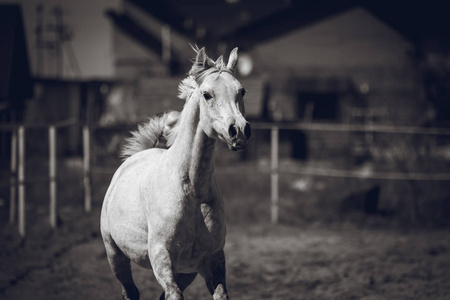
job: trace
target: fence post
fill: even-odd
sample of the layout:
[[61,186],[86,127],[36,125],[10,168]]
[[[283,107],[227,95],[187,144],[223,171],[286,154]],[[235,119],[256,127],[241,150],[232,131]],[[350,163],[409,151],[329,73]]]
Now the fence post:
[[[164,63],[170,67],[171,57],[171,30],[170,26],[166,25],[163,25],[161,29],[162,52],[162,59]],[[171,72],[171,71],[172,70],[168,71]]]
[[88,125],[84,125],[83,128],[83,177],[85,202],[84,205],[85,211],[89,213],[91,210],[92,194],[91,183],[90,156],[90,130]]
[[16,206],[17,176],[17,131],[15,127],[12,131],[11,140],[11,157],[10,168],[11,172],[10,177],[10,212],[9,216],[10,224],[14,224],[16,219],[16,213],[17,215]]
[[22,124],[18,129],[18,214],[18,230],[21,237],[25,237],[25,219],[26,215],[25,208],[25,129]]
[[56,228],[57,224],[57,185],[56,178],[57,174],[56,163],[56,127],[53,125],[48,128],[49,144],[49,191],[50,196],[49,209],[49,221],[52,228]]
[[279,160],[278,162],[279,154],[278,155],[279,147],[279,129],[276,125],[271,128],[271,221],[274,225],[278,223],[279,215],[279,208],[278,204],[279,200],[279,175],[278,171],[279,167]]

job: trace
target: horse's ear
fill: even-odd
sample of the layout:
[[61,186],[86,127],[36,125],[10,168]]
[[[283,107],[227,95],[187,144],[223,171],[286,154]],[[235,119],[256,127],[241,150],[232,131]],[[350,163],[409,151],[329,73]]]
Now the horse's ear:
[[203,46],[197,53],[197,55],[194,64],[195,66],[203,68],[205,67],[205,63],[207,59],[206,52],[205,54],[205,49]]
[[194,75],[195,76],[205,69],[206,66],[205,65],[206,61],[210,58],[206,56],[205,49],[204,47],[199,50],[193,47],[194,51],[198,52],[197,53],[195,60],[188,74],[190,75]]
[[238,57],[238,53],[237,55],[238,49],[237,47],[231,51],[227,66],[228,69],[233,70],[236,64]]

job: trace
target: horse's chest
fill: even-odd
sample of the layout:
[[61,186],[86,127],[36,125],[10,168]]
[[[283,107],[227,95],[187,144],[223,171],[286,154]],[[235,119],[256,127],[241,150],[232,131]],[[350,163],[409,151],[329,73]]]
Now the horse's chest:
[[223,247],[225,238],[225,225],[222,219],[223,211],[212,205],[203,203],[200,206],[193,221],[193,234],[192,238],[193,246],[193,256],[201,256],[205,252],[214,252],[221,249]]
[[224,223],[220,221],[220,212],[217,212],[214,208],[206,204],[202,204],[193,222],[188,225],[186,224],[184,229],[190,227],[189,233],[185,231],[177,240],[175,248],[178,248],[177,260],[175,267],[178,272],[192,272],[196,270],[201,262],[223,248],[225,241],[225,230]]

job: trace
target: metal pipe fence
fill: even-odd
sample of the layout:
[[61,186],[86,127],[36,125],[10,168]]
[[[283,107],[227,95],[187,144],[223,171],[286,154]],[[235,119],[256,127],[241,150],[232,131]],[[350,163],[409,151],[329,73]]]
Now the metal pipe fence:
[[[67,120],[55,123],[50,125],[46,124],[35,124],[31,125],[19,124],[14,124],[0,125],[0,131],[11,131],[11,155],[9,181],[10,190],[9,209],[9,220],[10,224],[14,224],[17,216],[18,230],[20,236],[25,237],[26,233],[26,202],[25,185],[34,182],[48,182],[49,186],[49,223],[52,228],[57,227],[57,168],[57,129],[64,127],[78,125],[77,120]],[[47,129],[48,135],[48,177],[45,179],[27,179],[25,171],[26,153],[25,145],[26,139],[26,133],[27,129]]]
[[286,174],[350,178],[372,179],[385,180],[402,180],[425,181],[450,181],[450,173],[441,173],[437,174],[423,173],[378,172],[364,173],[352,170],[345,170],[314,168],[300,169],[290,169],[286,168],[280,169],[279,165],[279,130],[329,131],[336,132],[372,132],[394,134],[417,134],[450,136],[450,128],[431,128],[378,125],[360,125],[338,124],[291,123],[254,123],[251,127],[261,130],[270,130],[271,134],[270,142],[271,146],[271,153],[270,157],[271,161],[270,167],[271,183],[271,222],[274,224],[278,223],[279,217],[279,174]]
[[[272,223],[278,223],[279,217],[279,174],[288,174],[335,177],[372,179],[391,180],[405,180],[450,181],[450,173],[433,174],[417,173],[383,172],[363,173],[352,170],[345,170],[312,168],[298,169],[280,168],[279,157],[279,130],[331,131],[338,132],[373,132],[393,134],[417,134],[450,136],[450,128],[434,128],[376,125],[321,124],[307,123],[272,123],[254,122],[251,126],[257,130],[270,130],[270,159],[271,195],[270,204],[271,210],[270,214]],[[68,120],[52,124],[36,124],[32,125],[16,124],[0,125],[0,131],[11,131],[11,154],[9,187],[10,185],[10,203],[9,220],[11,224],[15,224],[18,215],[18,231],[23,238],[26,234],[26,216],[25,211],[26,205],[25,184],[31,181],[26,179],[25,168],[25,161],[26,151],[25,146],[26,130],[32,128],[44,128],[48,129],[49,145],[49,171],[47,180],[49,184],[49,223],[52,228],[57,228],[57,212],[58,208],[57,195],[57,155],[56,151],[57,137],[57,129],[64,127],[81,125],[75,120]],[[92,173],[112,173],[112,169],[106,170],[92,166],[92,150],[91,135],[96,126],[82,125],[83,160],[84,209],[88,214],[92,209]]]

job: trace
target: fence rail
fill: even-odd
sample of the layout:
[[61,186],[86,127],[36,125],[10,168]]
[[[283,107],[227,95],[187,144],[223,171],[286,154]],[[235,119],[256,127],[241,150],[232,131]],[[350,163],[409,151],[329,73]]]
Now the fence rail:
[[[26,205],[25,184],[33,182],[48,182],[49,186],[49,223],[52,228],[56,228],[57,224],[57,153],[56,149],[57,141],[57,129],[70,126],[79,126],[78,120],[69,119],[51,124],[31,124],[27,125],[23,124],[0,124],[0,131],[11,131],[11,151],[10,174],[9,187],[10,185],[10,203],[9,220],[11,224],[15,224],[17,215],[18,231],[21,236],[25,238],[26,232]],[[30,180],[26,178],[25,169],[25,161],[26,153],[25,149],[26,129],[47,129],[48,133],[49,153],[49,163],[48,161],[49,173],[47,179],[34,179]],[[90,212],[90,205],[86,205],[89,210]],[[86,199],[90,201],[90,198],[85,196]]]
[[354,178],[393,180],[415,180],[438,181],[450,181],[450,173],[440,174],[410,173],[386,172],[370,173],[372,172],[361,172],[350,170],[320,169],[316,168],[311,168],[302,170],[296,169],[280,169],[279,164],[279,133],[280,129],[287,130],[323,131],[340,132],[370,132],[404,134],[450,135],[450,129],[444,128],[435,128],[407,127],[403,126],[399,127],[383,125],[366,125],[332,124],[296,123],[295,124],[281,123],[276,124],[270,123],[257,123],[252,125],[253,128],[271,130],[271,222],[275,224],[279,221],[279,173],[301,175]]
[[315,123],[286,123],[282,122],[278,123],[258,122],[252,124],[252,128],[259,129],[268,129],[276,128],[284,130],[294,130],[317,131],[346,132],[361,132],[384,133],[411,134],[438,135],[450,135],[450,128],[428,127],[397,126],[389,125],[382,125],[370,124],[366,125],[350,124]]
[[[91,131],[102,127],[96,126],[91,127],[79,124],[77,120],[70,119],[52,124],[34,124],[30,125],[14,124],[0,125],[0,131],[11,131],[11,152],[10,175],[10,222],[15,223],[18,214],[18,231],[23,238],[26,234],[25,219],[25,208],[26,204],[25,193],[25,184],[31,182],[26,180],[25,167],[25,141],[26,129],[43,128],[48,129],[49,143],[49,175],[47,180],[49,184],[49,222],[52,228],[56,228],[57,224],[57,157],[56,153],[57,133],[57,128],[72,126],[82,126],[83,160],[84,210],[89,213],[92,208],[92,173],[98,173],[103,174],[115,171],[109,168],[105,169],[91,167]],[[393,172],[365,172],[350,170],[345,170],[310,168],[301,169],[295,168],[281,168],[279,162],[279,130],[286,130],[324,131],[341,132],[374,132],[394,134],[417,134],[450,136],[450,128],[433,128],[379,125],[322,124],[312,123],[272,123],[254,122],[251,127],[258,130],[270,130],[270,146],[271,152],[270,156],[271,198],[271,223],[278,223],[279,201],[279,174],[286,174],[354,178],[393,180],[416,180],[439,181],[450,181],[450,174],[401,173]]]
[[13,131],[17,130],[21,126],[28,129],[47,129],[51,126],[55,126],[57,128],[71,126],[75,125],[79,125],[79,121],[76,119],[66,119],[68,120],[64,120],[51,123],[32,123],[28,124],[24,123],[18,123],[0,124],[0,130],[3,131]]

